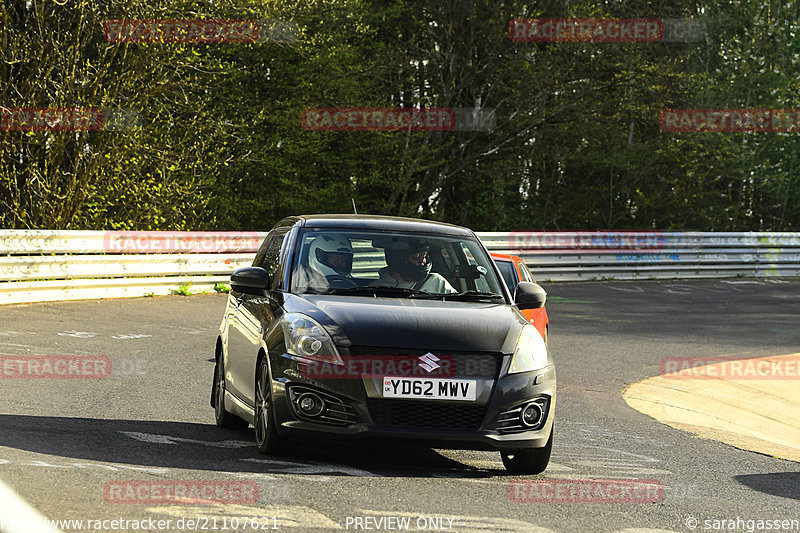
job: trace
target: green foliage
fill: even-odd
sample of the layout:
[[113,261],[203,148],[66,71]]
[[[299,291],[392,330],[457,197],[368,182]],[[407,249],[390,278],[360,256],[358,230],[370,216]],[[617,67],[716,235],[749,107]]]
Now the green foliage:
[[214,291],[218,293],[229,293],[230,291],[230,287],[222,283],[216,283],[213,288]]
[[[0,5],[0,76],[4,107],[62,107],[91,106],[138,111],[142,125],[130,131],[40,132],[0,131],[0,228],[188,230],[264,230],[289,213],[350,212],[353,198],[360,212],[430,218],[495,231],[530,229],[796,230],[800,228],[800,184],[797,179],[800,141],[794,133],[666,133],[659,129],[659,112],[665,108],[800,107],[800,6],[790,3],[727,0],[595,2],[456,0],[449,2],[350,0],[273,0],[269,2],[132,0],[110,3],[77,0],[73,2],[13,2]],[[660,43],[516,43],[508,37],[509,20],[520,17],[656,17],[703,20],[707,29],[701,41]],[[452,107],[495,112],[496,124],[492,131],[410,132],[319,132],[303,130],[299,121],[304,108],[349,107]],[[107,43],[101,29],[108,19],[184,19],[189,18],[277,20],[295,25],[297,38],[266,37],[254,44]]]
[[193,294],[191,290],[191,282],[184,282],[179,285],[178,289],[170,289],[170,294],[177,295],[188,296]]

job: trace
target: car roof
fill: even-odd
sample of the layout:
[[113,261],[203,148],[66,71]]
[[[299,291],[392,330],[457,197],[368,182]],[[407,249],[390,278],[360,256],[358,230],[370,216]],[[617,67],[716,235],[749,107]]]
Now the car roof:
[[302,227],[311,228],[332,228],[343,229],[372,230],[421,232],[448,235],[458,235],[466,237],[473,237],[474,233],[467,228],[439,222],[409,218],[374,215],[334,214],[315,214],[313,215],[302,215],[294,217],[288,217],[279,222],[279,226],[299,223]]
[[496,252],[490,252],[490,254],[494,259],[499,260],[510,261],[514,261],[515,258],[520,259],[519,257],[514,255],[504,254]]

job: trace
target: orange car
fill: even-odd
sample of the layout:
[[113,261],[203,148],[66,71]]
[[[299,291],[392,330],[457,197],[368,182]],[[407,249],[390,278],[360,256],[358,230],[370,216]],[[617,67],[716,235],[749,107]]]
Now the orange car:
[[[492,252],[491,255],[498,267],[512,295],[514,294],[517,284],[521,281],[531,282],[536,283],[535,279],[524,262],[519,256],[496,253]],[[549,322],[545,307],[538,309],[525,310],[521,312],[536,328],[540,332],[546,344],[549,326]]]

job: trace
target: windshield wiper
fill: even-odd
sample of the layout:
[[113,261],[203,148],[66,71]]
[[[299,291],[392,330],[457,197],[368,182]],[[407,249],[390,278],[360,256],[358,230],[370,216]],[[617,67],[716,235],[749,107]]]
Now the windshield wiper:
[[440,298],[443,296],[411,288],[380,286],[358,286],[360,287],[336,288],[330,289],[326,294],[349,295],[358,295],[365,294],[379,296],[385,295],[390,296],[408,296],[409,298],[422,297],[427,297]]
[[442,295],[445,299],[462,300],[478,300],[503,298],[503,295],[498,293],[477,291],[472,290],[462,292],[452,293]]

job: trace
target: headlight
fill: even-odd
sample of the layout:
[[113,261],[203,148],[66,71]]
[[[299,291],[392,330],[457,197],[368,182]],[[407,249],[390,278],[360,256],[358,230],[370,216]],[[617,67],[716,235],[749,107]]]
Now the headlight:
[[542,337],[533,325],[528,324],[522,328],[511,362],[508,373],[510,374],[539,370],[548,367],[548,361],[547,350]]
[[281,326],[283,331],[287,353],[304,358],[325,363],[343,365],[343,362],[331,338],[322,326],[308,316],[298,313],[288,313],[281,319]]

